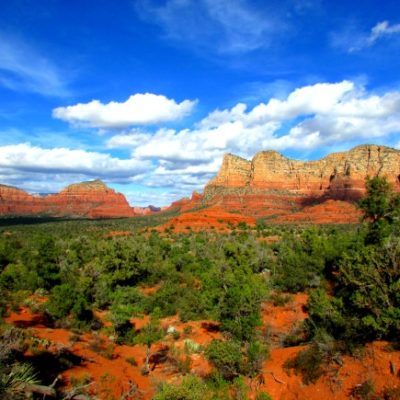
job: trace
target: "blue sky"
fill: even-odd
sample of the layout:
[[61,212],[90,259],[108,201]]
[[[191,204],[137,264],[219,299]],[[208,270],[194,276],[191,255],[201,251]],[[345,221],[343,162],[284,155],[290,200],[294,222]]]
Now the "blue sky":
[[224,153],[230,152],[249,159],[259,150],[275,149],[287,156],[302,159],[317,159],[330,152],[345,150],[362,143],[376,143],[400,148],[400,4],[397,0],[373,1],[273,0],[126,0],[112,1],[10,0],[0,5],[0,182],[38,193],[54,192],[73,182],[101,178],[112,187],[125,194],[132,205],[164,205],[198,190],[217,172]]

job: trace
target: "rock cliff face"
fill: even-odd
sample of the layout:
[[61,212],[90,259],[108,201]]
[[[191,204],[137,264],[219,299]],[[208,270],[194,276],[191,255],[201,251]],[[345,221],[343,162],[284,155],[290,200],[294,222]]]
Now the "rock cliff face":
[[351,202],[360,198],[365,192],[365,177],[370,176],[385,176],[398,192],[400,189],[400,151],[385,146],[369,145],[362,145],[354,148],[347,152],[333,153],[319,160],[308,162],[288,159],[276,151],[263,151],[256,154],[252,160],[248,161],[230,154],[225,156],[219,173],[206,185],[202,201],[204,205],[216,204],[223,205],[225,209],[239,210],[245,214],[263,216],[280,215],[297,212],[308,206],[314,205],[327,200],[339,200]]
[[191,210],[200,205],[201,205],[202,195],[194,191],[191,197],[186,197],[171,203],[171,205],[162,211],[178,211],[183,212]]
[[34,196],[29,194],[24,191],[14,187],[5,185],[0,185],[0,215],[22,215],[22,216],[39,214],[44,213],[44,205],[41,197]]
[[7,186],[0,185],[0,215],[7,216],[29,216],[42,215],[58,217],[112,218],[125,217],[130,217],[135,215],[133,208],[130,207],[125,197],[121,194],[108,187],[101,180],[98,180],[70,185],[59,193],[46,196],[45,197],[33,196],[19,189]]

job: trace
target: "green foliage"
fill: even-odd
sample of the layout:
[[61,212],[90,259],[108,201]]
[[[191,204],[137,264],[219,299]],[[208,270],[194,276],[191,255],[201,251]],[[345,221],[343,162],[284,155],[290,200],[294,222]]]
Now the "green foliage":
[[274,270],[274,283],[280,289],[294,293],[308,289],[322,286],[326,278],[329,278],[332,271],[343,255],[345,251],[353,246],[356,239],[352,232],[334,231],[328,232],[315,228],[309,228],[300,233],[296,233],[287,234],[280,243],[276,245],[277,255]]
[[23,353],[26,349],[26,343],[25,343],[27,336],[23,330],[15,328],[0,329],[0,398],[6,400],[22,399],[27,397],[23,389],[24,389],[23,384],[39,384],[38,374],[31,365],[18,360],[17,355]]
[[134,328],[130,322],[130,319],[134,316],[140,314],[143,310],[144,295],[142,295],[135,287],[118,287],[111,296],[112,301],[111,308],[111,318],[117,338],[116,337],[117,343],[121,343],[130,344],[134,342],[134,337],[135,333]]
[[0,369],[0,394],[1,398],[5,400],[18,399],[22,399],[26,397],[25,395],[24,386],[26,384],[38,384],[37,374],[33,368],[30,364],[20,363],[15,363],[8,372],[6,368]]
[[199,378],[194,376],[188,376],[183,379],[182,384],[175,385],[164,383],[162,384],[156,394],[154,395],[153,400],[208,400],[212,398],[211,396],[212,394],[205,383]]
[[214,366],[224,379],[229,380],[233,379],[239,375],[242,369],[243,359],[240,343],[235,341],[231,341],[213,340],[206,349],[205,354],[207,358]]
[[331,275],[333,293],[328,296],[322,289],[311,293],[309,304],[310,321],[309,322],[310,331],[313,335],[319,330],[323,330],[344,343],[349,350],[360,344],[377,339],[396,340],[400,334],[400,240],[398,234],[398,217],[400,210],[400,197],[393,194],[392,189],[385,179],[381,178],[367,179],[367,195],[359,204],[364,213],[364,217],[367,222],[365,241],[357,241],[358,245],[345,251],[338,261],[335,273]]
[[366,181],[367,195],[359,202],[359,206],[364,214],[364,219],[369,222],[368,232],[366,238],[366,242],[370,244],[380,244],[389,235],[391,230],[390,227],[394,222],[398,223],[400,215],[400,195],[394,193],[392,186],[388,183],[386,179],[378,176],[373,178],[368,177]]
[[262,369],[262,365],[265,360],[269,355],[269,350],[266,345],[259,341],[253,341],[247,344],[246,353],[246,362],[244,370],[247,375],[251,376],[255,376]]
[[262,364],[269,354],[268,349],[264,344],[258,341],[254,341],[248,342],[242,345],[240,342],[231,340],[213,340],[206,349],[205,354],[207,358],[213,365],[222,378],[226,380],[231,381],[240,375],[255,376],[261,370]]
[[261,303],[265,296],[266,292],[266,287],[265,283],[260,276],[252,274],[248,267],[241,264],[232,270],[225,272],[224,277],[222,277],[224,290],[220,302],[220,319],[222,329],[227,331],[239,340],[249,340],[254,336],[256,327],[261,325],[260,312]]
[[233,400],[248,400],[248,396],[247,396],[249,389],[246,384],[246,383],[243,378],[241,376],[234,379],[232,387],[232,396]]
[[45,309],[53,319],[58,320],[64,319],[70,315],[75,321],[87,323],[93,319],[93,314],[85,298],[80,294],[78,290],[69,284],[65,283],[60,285],[54,286],[50,294],[48,302],[45,305]]
[[140,344],[146,345],[147,349],[146,354],[145,366],[143,371],[146,375],[150,372],[149,363],[151,348],[152,344],[153,344],[159,340],[164,336],[164,333],[160,326],[158,319],[152,317],[149,322],[144,326],[134,338],[135,343]]
[[160,326],[159,321],[155,319],[151,319],[144,327],[143,326],[135,338],[135,342],[138,344],[143,344],[149,347],[154,343],[161,339],[164,335],[164,333]]
[[256,395],[256,396],[255,400],[272,400],[272,398],[268,393],[264,392],[258,392]]
[[284,365],[287,370],[294,369],[298,373],[302,375],[303,382],[306,384],[315,383],[324,373],[323,363],[324,359],[324,355],[321,348],[314,344],[308,348],[299,352],[295,357],[286,361]]
[[400,242],[399,238],[394,238],[381,247],[369,246],[345,255],[339,266],[339,270],[334,280],[335,284],[334,296],[328,296],[323,289],[312,291],[309,300],[310,330],[323,329],[337,339],[345,342],[350,349],[358,344],[378,339],[396,340],[400,333],[400,272],[398,268],[400,261]]
[[370,380],[366,380],[352,389],[350,394],[353,398],[363,400],[373,400],[377,398],[374,387],[373,382]]
[[337,278],[337,296],[342,300],[345,307],[344,312],[347,317],[353,316],[357,319],[356,324],[356,333],[359,340],[366,341],[378,338],[394,339],[400,335],[400,242],[399,238],[394,238],[381,247],[367,247],[347,256],[341,264]]
[[63,284],[54,287],[51,292],[49,300],[46,305],[47,310],[51,316],[52,316],[56,319],[60,319],[68,316],[74,306],[78,296],[78,294],[75,288],[68,284]]

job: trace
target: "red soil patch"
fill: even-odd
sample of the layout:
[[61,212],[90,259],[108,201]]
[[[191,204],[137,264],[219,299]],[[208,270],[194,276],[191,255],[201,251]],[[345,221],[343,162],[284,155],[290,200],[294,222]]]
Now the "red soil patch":
[[147,287],[140,287],[138,290],[143,294],[147,296],[150,296],[157,292],[161,286],[161,284],[158,284],[158,285]]
[[308,295],[303,293],[299,293],[294,295],[290,295],[290,299],[287,304],[280,306],[274,306],[272,302],[264,303],[262,309],[262,319],[265,326],[269,328],[272,338],[278,338],[293,331],[299,323],[307,318],[307,314],[304,310],[308,300]]
[[[65,371],[62,376],[68,387],[73,379],[89,377],[93,383],[90,387],[91,394],[96,396],[100,399],[118,399],[128,391],[130,382],[135,384],[143,400],[150,400],[154,393],[157,382],[174,381],[179,380],[181,375],[174,365],[168,362],[162,362],[151,365],[151,371],[149,375],[142,375],[141,370],[143,368],[146,355],[146,347],[141,345],[127,346],[117,345],[108,337],[103,334],[89,333],[78,336],[65,329],[53,329],[47,327],[40,314],[32,313],[28,308],[23,308],[17,313],[13,313],[6,319],[8,323],[23,327],[30,327],[32,335],[52,344],[45,349],[50,352],[65,348],[84,360],[81,365],[75,366]],[[176,316],[161,320],[162,327],[173,326],[180,335],[177,340],[171,334],[166,336],[161,342],[152,346],[152,355],[163,349],[175,347],[181,351],[176,357],[184,357],[183,349],[187,340],[196,346],[206,346],[212,340],[221,336],[216,325],[210,321],[196,321],[188,323],[182,323]],[[190,357],[190,371],[203,377],[211,371],[211,367],[205,359],[199,354],[193,353]],[[149,316],[141,318],[132,318],[131,322],[135,324],[136,329],[141,329],[149,320]],[[106,312],[97,312],[98,316],[103,320],[106,320]],[[130,398],[136,400],[138,394]],[[132,366],[132,361],[137,364]]]
[[351,224],[358,223],[360,220],[361,214],[354,204],[348,202],[336,200],[328,200],[322,203],[312,206],[308,206],[301,210],[301,211],[285,215],[282,215],[271,221],[271,223],[279,224],[294,223],[330,224]]
[[[354,224],[360,221],[361,214],[354,204],[345,201],[335,200],[328,200],[318,204],[304,207],[299,204],[295,206],[290,206],[290,202],[275,198],[269,199],[270,203],[266,204],[255,204],[239,203],[236,197],[230,202],[225,198],[221,204],[195,211],[190,212],[185,212],[178,216],[173,218],[156,229],[161,232],[167,229],[172,229],[177,233],[194,231],[209,230],[213,229],[224,232],[230,232],[232,224],[236,225],[243,221],[250,226],[255,226],[257,217],[267,218],[266,224]],[[299,211],[293,211],[293,209],[302,209]],[[254,196],[250,198],[255,201]]]
[[257,389],[267,391],[274,400],[295,400],[299,399],[316,400],[342,400],[349,399],[352,389],[370,379],[376,392],[380,392],[385,388],[400,388],[400,378],[390,372],[390,365],[400,365],[400,352],[389,352],[384,349],[388,345],[384,342],[375,342],[367,345],[364,357],[358,359],[348,356],[343,356],[343,366],[333,364],[329,373],[321,378],[314,384],[305,385],[302,381],[302,377],[286,370],[283,366],[286,361],[296,355],[304,347],[296,347],[276,349],[272,349],[270,359],[263,366],[263,375],[264,383],[258,381]]
[[191,230],[196,231],[216,229],[216,230],[223,231],[230,230],[229,224],[237,225],[238,223],[243,222],[251,226],[254,226],[256,221],[255,218],[229,212],[218,206],[185,213],[173,218],[169,221],[158,228],[159,232],[169,228],[173,228],[175,232],[187,232]]
[[329,366],[327,374],[322,377],[314,384],[305,385],[302,381],[302,377],[295,374],[293,370],[288,371],[284,367],[285,362],[295,356],[299,351],[304,350],[307,346],[302,346],[283,348],[279,347],[281,339],[286,335],[291,333],[299,323],[307,318],[307,313],[303,310],[309,297],[305,294],[300,293],[293,296],[291,300],[284,306],[275,306],[270,302],[264,304],[262,310],[262,317],[264,325],[269,327],[272,344],[271,356],[263,365],[262,372],[257,379],[248,381],[254,395],[259,390],[268,392],[274,400],[295,400],[299,399],[316,400],[344,400],[350,398],[351,391],[355,386],[363,383],[368,380],[372,382],[376,392],[380,392],[385,388],[400,388],[400,369],[391,374],[391,366],[400,366],[400,351],[386,351],[388,343],[383,342],[374,342],[366,347],[365,356],[361,358],[342,356],[343,366],[335,365]]

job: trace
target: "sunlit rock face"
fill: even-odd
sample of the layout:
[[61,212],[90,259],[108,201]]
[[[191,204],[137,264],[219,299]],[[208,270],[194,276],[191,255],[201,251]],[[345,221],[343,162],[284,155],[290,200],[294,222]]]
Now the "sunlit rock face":
[[[248,215],[259,216],[277,216],[298,213],[306,207],[312,206],[331,200],[337,201],[337,209],[331,201],[325,211],[331,209],[333,221],[341,219],[341,209],[345,207],[347,217],[351,214],[347,203],[357,201],[365,192],[365,180],[367,176],[385,176],[398,192],[400,189],[400,151],[385,146],[369,145],[362,145],[345,152],[333,153],[319,160],[306,162],[287,158],[275,151],[262,151],[256,154],[250,162],[246,160],[229,154],[225,156],[221,168],[216,177],[211,180],[205,187],[202,202],[205,204],[220,205],[229,210],[236,210]],[[310,215],[314,215],[313,210],[308,209]],[[355,207],[353,215],[357,215]]]
[[43,197],[37,196],[33,196],[19,189],[2,185],[0,187],[0,214],[8,216],[29,216],[42,215],[58,217],[65,217],[106,218],[131,217],[135,215],[133,208],[130,207],[125,197],[121,194],[108,187],[100,180],[73,184],[65,188],[59,193],[50,195]]
[[46,212],[44,207],[43,198],[37,196],[33,196],[24,191],[12,186],[0,185],[0,215],[11,216],[15,216],[19,215],[23,216],[39,214]]

